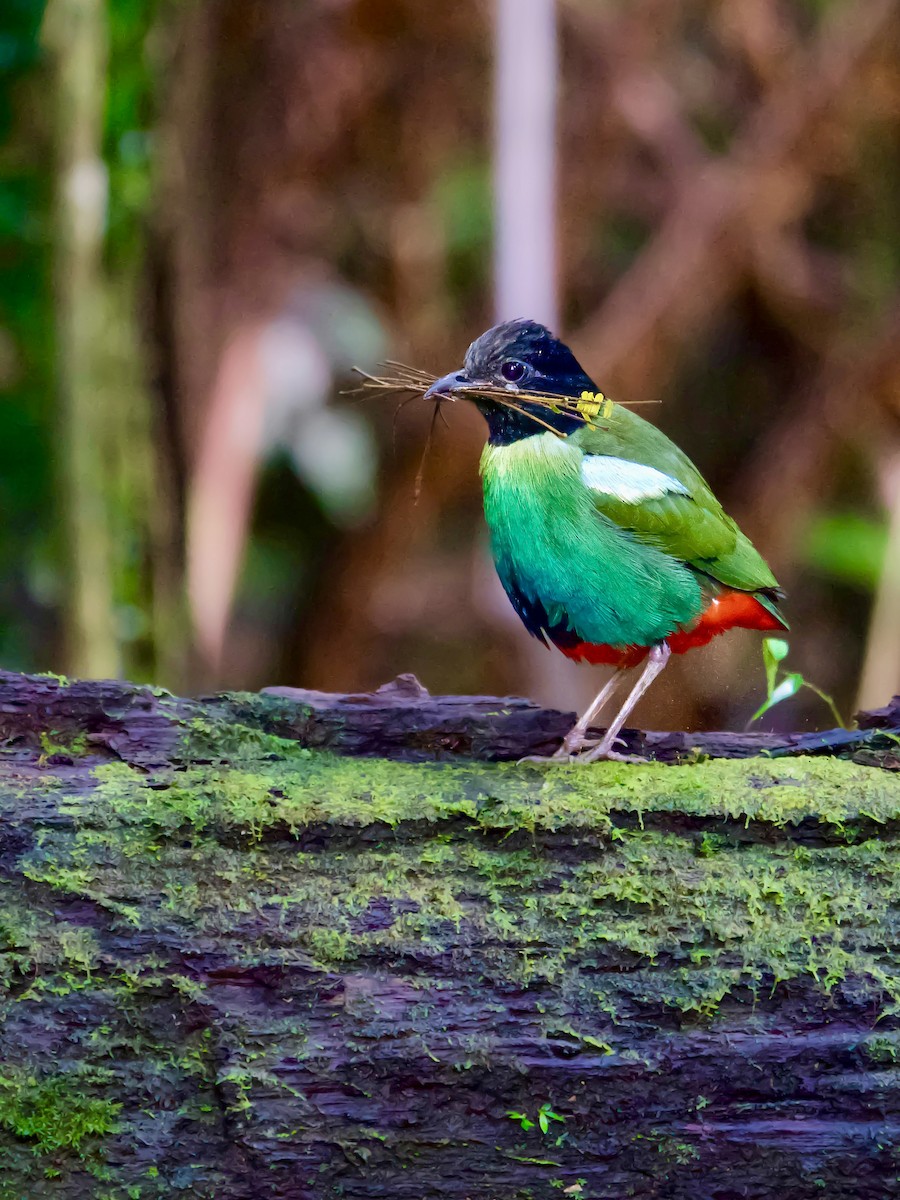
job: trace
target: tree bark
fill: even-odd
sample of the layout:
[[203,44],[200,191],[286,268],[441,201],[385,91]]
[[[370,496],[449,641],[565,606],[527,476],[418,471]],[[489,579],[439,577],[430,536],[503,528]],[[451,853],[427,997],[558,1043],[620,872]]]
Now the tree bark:
[[858,731],[810,735],[630,734],[630,745],[664,762],[548,767],[509,760],[554,748],[571,718],[513,698],[431,697],[409,676],[365,697],[279,690],[186,701],[147,687],[0,674],[0,1200],[80,1197],[363,1198],[510,1200],[515,1197],[872,1198],[900,1194],[900,1071],[897,833],[900,828],[900,701],[861,717]]

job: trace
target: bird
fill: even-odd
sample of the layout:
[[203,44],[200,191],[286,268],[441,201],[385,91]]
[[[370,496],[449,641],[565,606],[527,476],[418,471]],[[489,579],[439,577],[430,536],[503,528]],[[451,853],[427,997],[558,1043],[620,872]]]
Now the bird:
[[[616,749],[622,727],[638,701],[674,654],[683,654],[736,627],[769,632],[789,628],[779,606],[784,595],[767,563],[723,508],[695,465],[660,429],[602,394],[566,344],[535,320],[519,319],[497,324],[471,343],[460,369],[435,380],[423,394],[430,401],[472,400],[487,421],[487,437],[480,463],[486,520],[495,567],[505,592],[529,633],[573,660],[615,667],[613,675],[573,726],[552,758],[586,762],[631,758]],[[632,668],[643,666],[639,676],[599,741],[589,732]]]

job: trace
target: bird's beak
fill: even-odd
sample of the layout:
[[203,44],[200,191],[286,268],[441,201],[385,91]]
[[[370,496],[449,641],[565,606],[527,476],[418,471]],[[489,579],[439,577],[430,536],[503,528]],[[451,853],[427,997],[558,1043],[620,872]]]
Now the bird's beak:
[[472,388],[473,384],[462,370],[444,376],[436,380],[424,394],[424,399],[438,401],[454,398],[456,394]]

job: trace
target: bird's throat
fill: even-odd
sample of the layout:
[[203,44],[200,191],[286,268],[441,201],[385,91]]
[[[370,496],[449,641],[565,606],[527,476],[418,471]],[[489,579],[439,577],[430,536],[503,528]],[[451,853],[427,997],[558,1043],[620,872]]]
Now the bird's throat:
[[580,416],[561,411],[555,412],[545,406],[535,406],[535,419],[529,415],[529,406],[526,400],[520,399],[516,393],[510,393],[510,402],[516,406],[512,407],[488,398],[474,400],[488,424],[489,444],[495,446],[507,446],[523,440],[531,440],[546,433],[548,425],[561,436],[566,436],[581,426],[584,422]]

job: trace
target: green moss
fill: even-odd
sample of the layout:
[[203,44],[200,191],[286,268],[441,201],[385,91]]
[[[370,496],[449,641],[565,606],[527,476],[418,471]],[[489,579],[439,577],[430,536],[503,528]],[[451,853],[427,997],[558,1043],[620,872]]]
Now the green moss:
[[311,956],[320,963],[327,967],[345,961],[351,951],[350,936],[332,928],[310,928],[304,940]]
[[44,764],[50,757],[78,758],[83,756],[88,752],[89,746],[86,733],[80,733],[67,741],[57,740],[61,737],[57,731],[41,731],[39,737],[39,743],[41,751],[40,765]]
[[[232,770],[209,765],[149,776],[118,762],[95,769],[96,791],[63,803],[77,830],[50,830],[21,863],[28,878],[54,891],[93,900],[120,920],[173,937],[235,937],[247,962],[309,959],[325,971],[346,970],[367,958],[417,962],[425,978],[456,946],[457,967],[480,980],[553,989],[547,1033],[581,1037],[569,1016],[573,1006],[616,1021],[636,1003],[711,1018],[727,995],[766,995],[783,980],[802,979],[825,992],[851,978],[885,1011],[900,1000],[900,968],[883,949],[900,900],[899,849],[891,837],[860,839],[851,826],[864,817],[887,831],[900,813],[900,790],[891,775],[848,764],[819,761],[700,764],[688,769],[636,768],[644,790],[625,766],[540,770],[512,767],[456,768],[345,760],[319,753],[274,759],[264,756]],[[82,988],[96,970],[98,947],[74,932],[44,930],[35,940],[57,973],[43,972],[40,987]],[[203,998],[192,979],[145,969],[106,976],[127,996],[170,979],[186,1004]],[[0,911],[0,932],[23,956],[36,931]],[[796,845],[791,830],[812,820],[828,830],[834,845]],[[581,1043],[587,1052],[615,1052],[613,1025],[591,1027]],[[331,836],[313,852],[298,848],[296,837],[329,825]],[[776,841],[748,842],[739,836],[748,822],[772,826]],[[460,1045],[459,1062],[489,1060],[486,1046]],[[718,820],[733,833],[696,832],[694,817]]]
[[264,735],[267,752],[228,768],[193,767],[163,779],[150,779],[122,763],[107,764],[94,771],[100,787],[89,803],[105,802],[110,816],[155,824],[165,828],[222,826],[260,831],[279,825],[292,830],[323,824],[352,828],[382,824],[394,830],[408,822],[466,821],[485,830],[547,832],[571,828],[607,833],[622,814],[639,820],[650,814],[723,819],[742,823],[761,822],[784,828],[810,819],[831,827],[840,836],[854,837],[853,823],[866,820],[883,825],[900,819],[900,781],[888,772],[840,760],[813,758],[782,760],[713,760],[684,768],[603,763],[588,767],[568,766],[531,768],[508,764],[463,767],[344,758],[297,748],[296,744]]
[[258,759],[268,756],[277,759],[309,757],[310,751],[294,741],[266,731],[258,726],[245,724],[237,720],[218,719],[212,720],[197,718],[187,723],[179,749],[179,756],[192,761],[226,761],[230,763],[248,759]]
[[900,1035],[896,1034],[870,1036],[859,1046],[871,1062],[881,1065],[890,1066],[896,1065],[900,1059]]
[[[77,834],[49,832],[22,865],[28,877],[55,890],[87,897],[138,928],[188,925],[196,937],[239,929],[247,959],[301,953],[328,971],[374,954],[439,961],[451,945],[461,945],[485,977],[527,985],[548,985],[612,1015],[637,1002],[710,1016],[725,996],[741,990],[762,994],[781,981],[803,977],[826,991],[851,976],[889,1003],[900,1002],[900,980],[892,961],[876,949],[886,921],[900,900],[897,849],[892,839],[861,839],[855,825],[863,819],[887,830],[900,814],[900,785],[889,773],[828,760],[710,762],[683,769],[602,764],[595,768],[453,767],[345,760],[321,752],[271,759],[268,745],[263,757],[231,769],[209,765],[149,776],[118,762],[95,769],[96,791],[63,807],[77,821]],[[790,839],[793,828],[812,822],[827,830],[835,845],[800,847]],[[295,837],[330,825],[326,847],[311,854],[297,849]],[[774,843],[745,842],[740,835],[748,823],[770,826],[779,835]],[[732,834],[695,831],[694,818],[717,821]],[[627,962],[628,972],[608,974],[598,989],[596,970]],[[566,855],[556,855],[553,839],[565,833]],[[81,971],[89,970],[89,948],[81,947]]]
[[[20,854],[14,884],[0,883],[0,1009],[6,1017],[58,1021],[87,1072],[115,1064],[116,1078],[70,1073],[37,1078],[26,1065],[2,1067],[0,1122],[16,1165],[39,1157],[40,1172],[66,1168],[116,1128],[119,1098],[126,1097],[122,1139],[142,1139],[171,1118],[213,1126],[226,1106],[237,1121],[261,1121],[278,1138],[314,1137],[318,1114],[284,1080],[332,1080],[335,1057],[322,1023],[345,1022],[346,1056],[359,1066],[359,1087],[370,1087],[371,1046],[388,1037],[458,1077],[502,1060],[504,997],[533,1010],[533,1028],[563,1054],[601,1061],[613,1087],[621,1069],[657,1070],[635,1047],[635,1014],[657,1026],[705,1024],[765,1002],[790,979],[827,1006],[836,987],[850,985],[873,1019],[900,1008],[900,781],[889,773],[825,759],[701,763],[683,768],[602,764],[590,768],[387,763],[314,752],[236,723],[223,739],[208,723],[190,728],[187,743],[201,757],[148,771],[117,762],[67,767],[53,781],[30,778],[0,798],[13,822],[22,798],[48,815],[36,842]],[[638,1149],[666,1172],[690,1164],[692,1147],[652,1131]],[[857,1047],[859,1062],[893,1066],[893,1037],[887,1020]],[[394,1153],[397,1140],[362,1123],[349,1139],[362,1161],[384,1135]],[[444,988],[467,1012],[465,1028],[449,1033],[439,1016]],[[115,1167],[111,1196],[158,1186]],[[97,918],[85,926],[83,908],[93,903]],[[126,923],[143,932],[123,939]]]
[[29,989],[74,989],[84,985],[98,961],[99,949],[95,934],[91,929],[55,918],[51,913],[35,907],[28,907],[11,895],[11,884],[0,882],[0,997],[4,990],[22,986],[27,980]]
[[21,1073],[5,1073],[0,1076],[0,1125],[17,1137],[29,1140],[36,1154],[50,1154],[64,1149],[81,1154],[89,1142],[114,1132],[118,1127],[117,1116],[122,1106],[107,1099],[88,1097],[84,1092],[90,1081],[81,1076],[56,1075],[43,1077]]
[[657,1152],[670,1164],[679,1165],[686,1165],[700,1158],[700,1152],[694,1144],[657,1131],[651,1131],[650,1135],[638,1135],[636,1140],[648,1140],[655,1143]]

